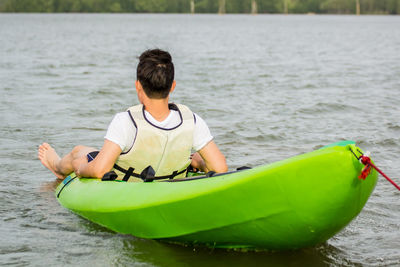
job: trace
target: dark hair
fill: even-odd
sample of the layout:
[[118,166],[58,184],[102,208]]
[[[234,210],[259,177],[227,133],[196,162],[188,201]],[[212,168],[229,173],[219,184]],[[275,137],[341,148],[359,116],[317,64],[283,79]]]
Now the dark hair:
[[172,57],[168,52],[158,49],[154,49],[152,50],[148,50],[142,53],[139,58],[139,63],[137,67],[137,79],[141,84],[146,94],[149,98],[153,98],[157,99],[166,98],[169,94],[174,78],[174,66],[172,62]]

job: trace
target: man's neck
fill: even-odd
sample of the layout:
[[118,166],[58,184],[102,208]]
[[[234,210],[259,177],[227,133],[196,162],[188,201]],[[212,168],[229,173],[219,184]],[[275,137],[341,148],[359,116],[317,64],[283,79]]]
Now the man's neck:
[[149,112],[155,120],[160,121],[160,122],[166,119],[170,113],[169,107],[168,104],[169,99],[168,97],[164,99],[152,99],[148,98],[144,101],[143,102],[144,107],[145,105],[145,110]]

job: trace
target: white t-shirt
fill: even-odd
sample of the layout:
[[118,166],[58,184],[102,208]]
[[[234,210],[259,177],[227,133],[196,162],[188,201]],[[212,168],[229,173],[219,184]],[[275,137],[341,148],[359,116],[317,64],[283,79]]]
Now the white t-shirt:
[[[108,128],[105,138],[106,139],[115,143],[119,145],[122,151],[123,152],[127,152],[133,145],[134,140],[136,133],[136,128],[131,119],[128,112],[120,112],[115,115]],[[203,148],[206,144],[210,142],[213,138],[207,125],[201,117],[194,113],[195,119],[195,127],[193,133],[193,146],[192,148],[194,151],[198,151]],[[145,111],[145,117],[153,124],[159,127],[168,129],[175,127],[181,123],[181,119],[178,111],[170,110],[170,113],[166,119],[160,122],[153,118],[149,112]]]

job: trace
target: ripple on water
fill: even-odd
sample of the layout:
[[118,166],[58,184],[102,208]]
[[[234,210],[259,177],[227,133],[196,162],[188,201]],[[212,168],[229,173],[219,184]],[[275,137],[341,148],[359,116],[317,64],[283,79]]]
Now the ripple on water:
[[400,142],[400,138],[386,138],[382,140],[377,140],[372,143],[377,147],[395,147],[399,146]]
[[387,123],[386,124],[387,128],[394,131],[399,132],[400,132],[400,124],[398,124],[395,122],[389,122]]
[[336,113],[334,114],[341,113],[345,113],[356,110],[357,108],[353,106],[348,104],[338,103],[318,103],[308,107],[306,107],[298,109],[299,114],[300,113],[309,114],[313,114],[313,115],[317,114],[326,113]]

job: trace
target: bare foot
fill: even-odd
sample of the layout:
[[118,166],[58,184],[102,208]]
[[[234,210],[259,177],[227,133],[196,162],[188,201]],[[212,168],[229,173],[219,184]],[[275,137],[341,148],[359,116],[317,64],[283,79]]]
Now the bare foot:
[[64,179],[66,176],[61,173],[60,174],[57,170],[57,164],[61,159],[53,148],[47,143],[43,143],[43,144],[39,146],[38,155],[39,158],[42,164],[51,171],[60,179]]

